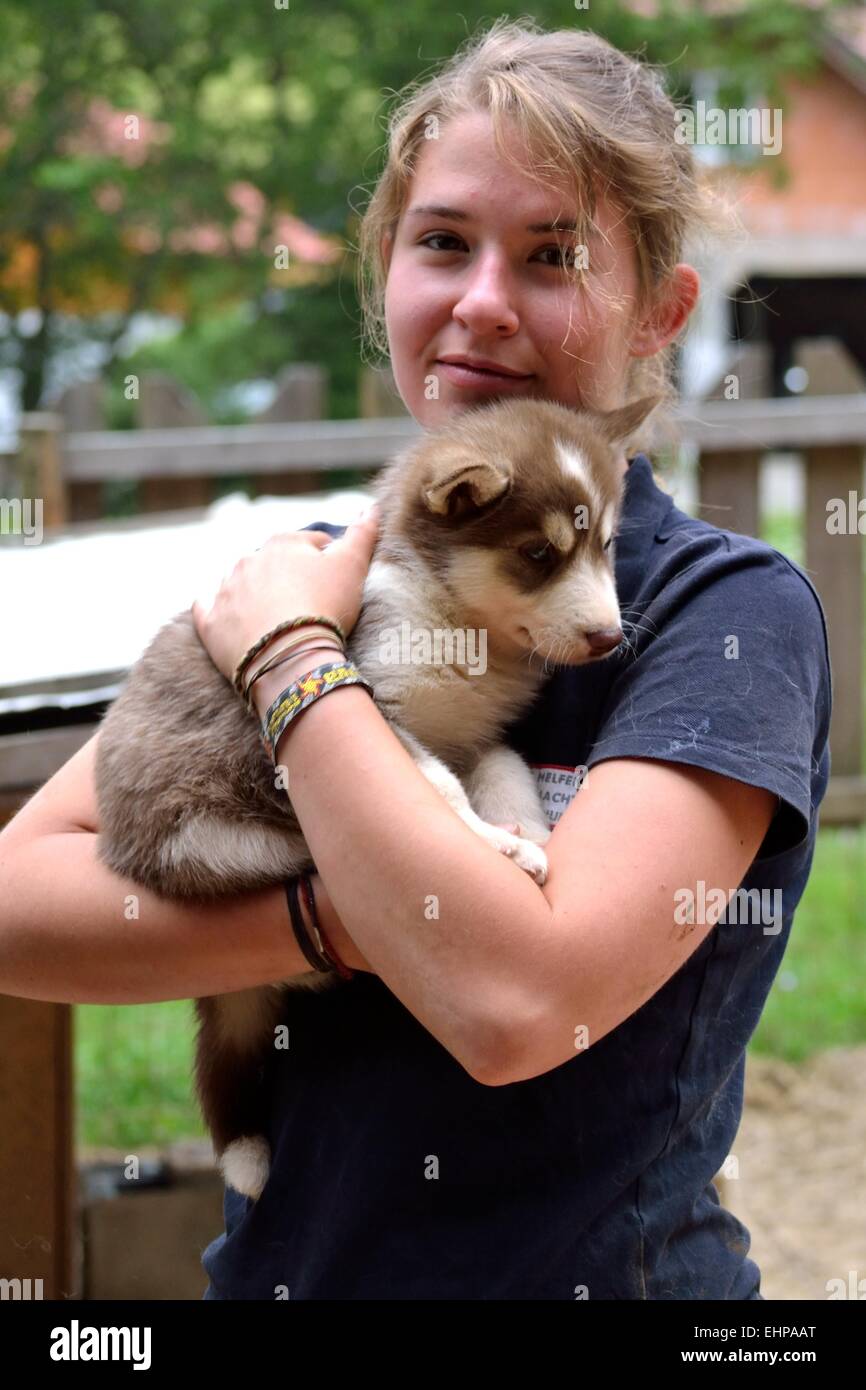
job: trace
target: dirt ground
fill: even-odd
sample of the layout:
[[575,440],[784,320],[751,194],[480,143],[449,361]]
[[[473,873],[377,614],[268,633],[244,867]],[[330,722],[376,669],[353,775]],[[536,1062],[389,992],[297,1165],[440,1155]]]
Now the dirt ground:
[[830,1050],[796,1066],[759,1056],[747,1057],[744,1115],[731,1155],[738,1161],[739,1175],[718,1183],[721,1199],[749,1229],[752,1239],[750,1254],[762,1271],[761,1292],[767,1300],[829,1299],[828,1280],[843,1279],[846,1291],[864,1279],[862,1299],[866,1294],[866,1046]]

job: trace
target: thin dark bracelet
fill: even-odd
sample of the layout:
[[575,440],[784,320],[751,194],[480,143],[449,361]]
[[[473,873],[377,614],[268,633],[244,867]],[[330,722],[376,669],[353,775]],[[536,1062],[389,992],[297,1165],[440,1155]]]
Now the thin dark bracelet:
[[335,642],[329,642],[324,638],[309,639],[309,646],[299,648],[292,647],[280,652],[260,668],[250,681],[243,693],[244,700],[251,713],[257,714],[251,693],[252,688],[259,678],[294,658],[314,652],[329,650],[336,651],[345,657],[346,653],[344,648]]
[[298,944],[308,962],[314,970],[320,973],[332,973],[334,967],[327,957],[317,951],[309,937],[303,918],[298,897],[299,878],[297,874],[285,882],[285,888],[293,931]]
[[340,960],[333,946],[321,925],[316,907],[313,887],[309,873],[304,873],[299,876],[301,892],[306,902],[315,935],[322,944],[322,949],[342,979],[351,979],[355,972]]
[[273,638],[284,632],[307,626],[316,626],[328,628],[335,634],[344,646],[347,639],[340,625],[333,620],[325,616],[306,615],[282,622],[259,638],[248,650],[240,660],[234,672],[233,685],[239,695],[243,694],[243,676],[254,657],[270,643]]

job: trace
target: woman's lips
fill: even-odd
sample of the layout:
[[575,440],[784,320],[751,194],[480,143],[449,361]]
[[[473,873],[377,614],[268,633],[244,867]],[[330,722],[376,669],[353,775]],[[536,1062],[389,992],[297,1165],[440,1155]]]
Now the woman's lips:
[[463,364],[449,363],[437,360],[435,364],[436,369],[450,382],[459,387],[477,390],[515,391],[519,392],[532,379],[531,375],[516,377],[469,367]]

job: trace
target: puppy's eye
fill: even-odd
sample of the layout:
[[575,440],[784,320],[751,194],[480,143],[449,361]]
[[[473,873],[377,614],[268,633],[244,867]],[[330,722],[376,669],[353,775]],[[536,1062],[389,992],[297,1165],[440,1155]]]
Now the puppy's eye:
[[603,546],[603,551],[607,551],[612,543],[612,535]]
[[520,552],[523,557],[536,563],[542,563],[552,558],[553,547],[549,541],[541,544],[535,543],[521,547]]

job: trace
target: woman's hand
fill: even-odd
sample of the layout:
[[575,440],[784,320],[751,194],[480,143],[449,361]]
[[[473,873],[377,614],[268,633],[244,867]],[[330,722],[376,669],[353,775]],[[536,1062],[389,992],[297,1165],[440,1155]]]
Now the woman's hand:
[[274,535],[261,549],[237,562],[230,576],[224,579],[209,611],[196,599],[191,612],[199,637],[217,668],[231,681],[240,659],[259,638],[283,621],[308,614],[333,618],[348,636],[357,621],[361,606],[363,589],[377,538],[379,509],[375,506],[351,526],[336,540],[320,531],[298,531]]

